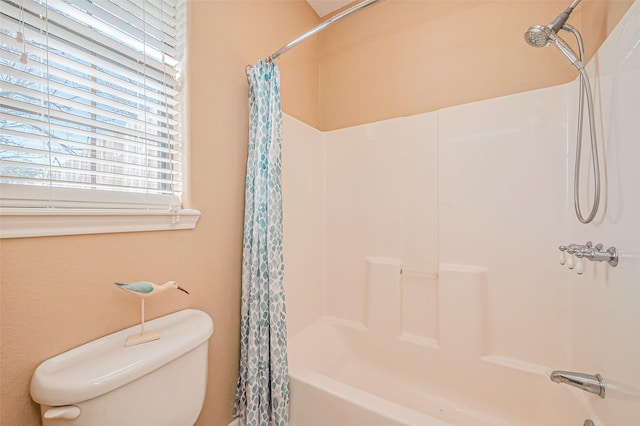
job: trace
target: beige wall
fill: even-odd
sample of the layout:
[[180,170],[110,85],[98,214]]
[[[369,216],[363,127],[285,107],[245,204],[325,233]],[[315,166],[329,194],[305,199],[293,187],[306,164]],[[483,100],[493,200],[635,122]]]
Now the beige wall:
[[[531,25],[548,23],[568,5],[569,1],[526,0],[476,1],[442,1],[388,0],[353,17],[347,23],[334,26],[320,35],[320,124],[322,130],[329,130],[396,117],[437,110],[442,108],[564,83],[575,79],[576,73],[554,48],[538,49],[528,46],[523,40],[523,34]],[[630,5],[630,0],[614,0],[604,1],[584,0],[568,21],[583,32],[588,58],[594,52]],[[574,46],[573,40],[567,35],[566,39]]]
[[[37,406],[29,398],[29,381],[34,368],[47,358],[98,337],[137,323],[140,303],[116,289],[112,282],[144,279],[159,282],[174,279],[191,292],[190,297],[178,291],[147,302],[148,319],[188,307],[204,310],[211,315],[216,325],[211,344],[207,399],[199,424],[225,426],[230,423],[238,367],[240,278],[244,185],[247,138],[247,84],[243,69],[317,23],[319,19],[303,0],[271,1],[230,1],[195,0],[190,3],[190,39],[191,128],[190,191],[187,206],[201,210],[202,216],[196,230],[4,240],[0,242],[1,304],[0,331],[1,395],[0,424],[4,426],[28,426],[40,424]],[[282,83],[284,109],[299,118],[317,126],[317,41],[310,41],[298,48],[297,54],[283,59],[279,65],[287,76]]]

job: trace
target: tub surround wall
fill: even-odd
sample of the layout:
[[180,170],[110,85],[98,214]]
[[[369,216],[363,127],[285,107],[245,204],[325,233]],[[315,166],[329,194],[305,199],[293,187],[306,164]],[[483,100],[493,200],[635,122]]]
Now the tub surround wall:
[[365,261],[365,280],[367,284],[367,290],[365,298],[365,323],[369,331],[384,338],[395,338],[401,333],[400,322],[400,303],[401,259],[378,258],[368,257]]
[[297,265],[293,268],[287,268],[285,278],[287,314],[298,319],[287,324],[289,333],[296,332],[322,314],[324,305],[324,260],[325,256],[324,231],[325,202],[324,197],[324,137],[323,133],[285,114],[285,124],[283,128],[282,176],[283,186],[283,255],[287,264]]
[[[421,349],[432,367],[458,361],[462,371],[470,364],[478,367],[479,380],[513,381],[508,376],[521,374],[525,382],[539,376],[540,382],[532,387],[565,395],[576,402],[568,423],[539,412],[538,424],[576,424],[580,416],[591,416],[597,424],[633,426],[640,422],[640,374],[635,364],[640,355],[640,342],[632,337],[640,334],[640,297],[638,252],[640,203],[637,193],[640,125],[636,114],[640,98],[640,59],[637,32],[640,27],[640,4],[636,2],[588,66],[596,94],[598,132],[606,161],[603,210],[592,225],[579,225],[573,211],[573,165],[578,81],[556,86],[449,108],[429,113],[323,133],[325,185],[316,197],[326,199],[325,219],[309,218],[308,227],[324,227],[325,297],[323,317],[292,339],[305,342],[298,347],[312,347],[306,337],[364,333],[370,337],[333,338],[332,343],[316,343],[317,370],[340,380],[362,381],[340,376],[331,360],[350,359],[348,341],[372,341],[352,360],[351,369],[361,358],[383,365],[385,357],[415,351],[405,345]],[[617,246],[622,255],[618,267],[588,262],[582,277],[560,265],[558,245],[589,240]],[[611,392],[605,400],[550,383],[546,376],[553,369],[599,372],[606,378]],[[507,404],[512,420],[527,397],[516,391],[490,402],[491,396],[475,395],[496,408]],[[453,381],[465,389],[463,374],[440,377],[433,371],[424,373],[426,381],[454,393]],[[398,363],[418,372],[421,366],[404,358]],[[300,127],[299,141],[316,130]],[[315,365],[305,349],[304,365]],[[288,271],[297,270],[296,262],[287,262]],[[296,324],[300,319],[292,313],[289,323]],[[472,389],[467,395],[470,406],[474,404]],[[336,324],[352,331],[336,332]]]
[[439,213],[440,227],[439,250],[441,262],[468,265],[480,265],[489,269],[490,278],[486,303],[490,348],[490,353],[551,367],[567,364],[571,342],[567,337],[570,312],[566,308],[572,293],[562,278],[557,248],[568,236],[567,229],[572,211],[568,199],[570,177],[567,154],[568,146],[574,143],[568,133],[569,104],[577,98],[573,85],[565,85],[446,109],[439,112]]
[[[568,324],[564,308],[568,296],[553,282],[559,278],[553,269],[531,267],[557,258],[558,234],[567,228],[568,215],[566,150],[568,105],[573,86],[564,85],[418,115],[324,133],[326,186],[315,198],[326,198],[326,219],[306,217],[310,228],[325,228],[325,314],[370,328],[370,301],[384,300],[386,313],[403,339],[434,346],[462,345],[478,355],[498,355],[551,366],[568,360],[568,342],[564,337],[569,327],[553,327],[553,323]],[[385,288],[378,277],[385,264],[398,271]],[[531,335],[544,336],[559,350],[551,352]],[[555,313],[531,324],[542,310]],[[536,220],[556,216],[560,212],[561,222]],[[296,262],[289,261],[289,274],[298,270]],[[284,154],[295,141],[285,140]],[[468,312],[468,318],[463,320],[459,312]],[[294,140],[306,140],[301,134]],[[552,226],[553,232],[542,232]],[[315,165],[315,156],[308,159]]]
[[439,325],[438,319],[439,315],[439,304],[438,299],[440,295],[438,284],[438,274],[419,272],[403,269],[400,283],[401,303],[396,309],[400,310],[401,323],[400,328],[401,332],[400,339],[426,346],[438,347]]
[[448,264],[444,263],[439,266],[438,281],[439,296],[438,300],[439,312],[438,320],[439,328],[439,345],[446,351],[462,357],[480,357],[492,352],[492,348],[490,346],[488,316],[490,309],[488,305],[488,269],[483,267],[475,267],[467,265]]
[[[411,342],[469,356],[489,356],[545,366],[564,365],[570,361],[569,314],[566,308],[570,294],[559,274],[557,247],[567,233],[570,209],[567,194],[567,120],[574,87],[573,83],[407,117],[324,133],[326,186],[315,198],[326,198],[326,219],[305,216],[310,228],[325,228],[325,314],[370,330],[374,334],[391,334]],[[287,262],[288,273],[296,274],[298,266],[295,260]],[[299,329],[297,317],[292,312],[290,324]],[[285,140],[284,153],[296,141]]]
[[[579,277],[562,267],[562,279],[571,290],[570,304],[572,313],[569,333],[577,337],[572,343],[571,362],[577,369],[600,370],[610,385],[607,399],[594,402],[595,409],[603,413],[612,425],[640,424],[640,371],[636,361],[640,355],[640,340],[636,338],[640,331],[640,289],[637,279],[640,273],[639,245],[640,229],[638,222],[640,207],[637,184],[640,180],[638,162],[640,158],[638,106],[640,102],[640,54],[638,32],[640,25],[640,4],[636,2],[599,52],[589,69],[592,75],[597,71],[601,77],[595,83],[598,133],[604,146],[601,152],[608,162],[604,174],[606,188],[604,199],[607,205],[597,217],[596,224],[588,227],[578,224],[571,212],[568,227],[569,241],[583,244],[588,240],[619,248],[621,256],[619,265],[614,269],[605,264],[587,262],[584,277]],[[569,157],[573,158],[575,146],[569,143]],[[574,124],[569,132],[576,131]]]
[[[326,272],[327,314],[364,324],[367,312],[367,257],[402,259],[402,269],[413,272],[410,285],[404,287],[404,298],[412,298],[422,291],[419,286],[429,282],[423,275],[437,272],[438,263],[437,244],[437,186],[432,184],[437,182],[437,115],[425,114],[421,116],[397,119],[327,133],[326,146]],[[423,308],[417,306],[407,315],[419,315]],[[328,296],[340,294],[339,298]]]

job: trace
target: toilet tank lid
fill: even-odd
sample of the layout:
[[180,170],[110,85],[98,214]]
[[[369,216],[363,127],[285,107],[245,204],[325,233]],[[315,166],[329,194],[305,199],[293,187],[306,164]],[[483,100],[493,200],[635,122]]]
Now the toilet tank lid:
[[161,339],[129,347],[124,346],[126,337],[140,332],[140,324],[106,336],[83,345],[49,359],[38,366],[33,375],[30,388],[32,399],[40,404],[54,406],[78,403],[99,396],[124,385],[145,375],[189,352],[207,341],[214,331],[213,322],[209,315],[199,310],[187,309],[145,323],[145,330],[159,330]]

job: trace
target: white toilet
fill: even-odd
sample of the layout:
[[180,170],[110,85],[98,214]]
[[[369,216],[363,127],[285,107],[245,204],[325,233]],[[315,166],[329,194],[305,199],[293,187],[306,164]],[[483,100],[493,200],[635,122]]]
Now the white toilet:
[[187,426],[195,424],[203,405],[206,391],[208,352],[208,341],[213,332],[213,322],[207,314],[201,311],[188,309],[144,323],[146,329],[160,330],[160,339],[134,346],[124,347],[126,336],[140,332],[139,325],[101,338],[54,357],[42,363],[33,374],[31,385],[31,396],[41,407],[43,426]]

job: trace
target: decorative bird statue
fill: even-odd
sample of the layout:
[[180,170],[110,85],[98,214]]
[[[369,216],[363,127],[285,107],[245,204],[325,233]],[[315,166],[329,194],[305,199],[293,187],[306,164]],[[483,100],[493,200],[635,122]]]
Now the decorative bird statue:
[[181,287],[174,281],[169,281],[162,285],[158,285],[147,281],[136,281],[138,282],[126,283],[116,283],[114,284],[120,288],[135,294],[141,298],[145,298],[153,296],[163,292],[169,289],[177,289],[189,294],[187,290]]
[[139,344],[159,339],[160,335],[159,331],[154,331],[154,330],[145,332],[144,325],[145,327],[144,299],[162,293],[170,289],[177,289],[189,294],[187,290],[181,287],[174,281],[169,281],[164,284],[160,285],[145,281],[136,281],[138,282],[124,283],[114,283],[117,287],[134,294],[141,298],[141,333],[128,336],[125,342],[125,347]]

